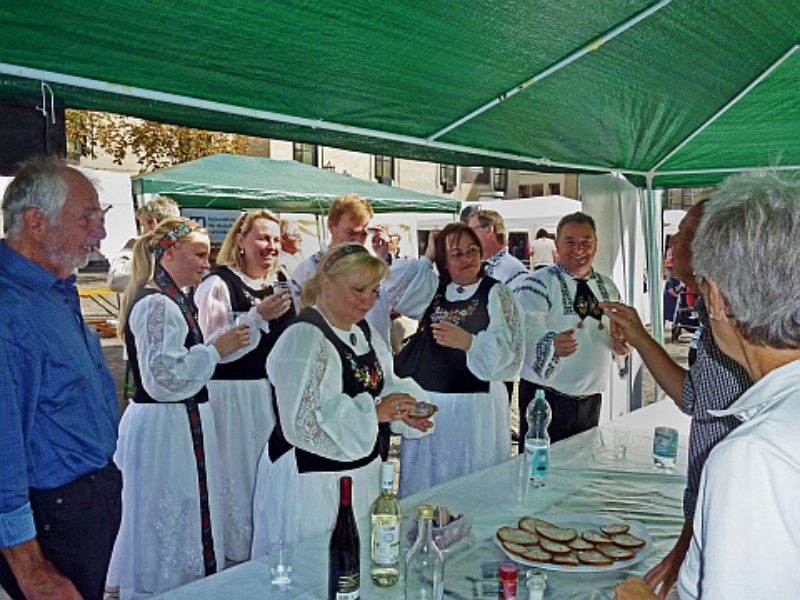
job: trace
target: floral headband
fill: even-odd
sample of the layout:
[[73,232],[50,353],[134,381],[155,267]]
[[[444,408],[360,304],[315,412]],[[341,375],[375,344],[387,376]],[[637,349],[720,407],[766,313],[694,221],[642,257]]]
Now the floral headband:
[[159,241],[153,251],[154,258],[158,262],[163,257],[164,253],[172,247],[179,241],[194,231],[201,229],[199,225],[191,221],[180,223],[166,233]]
[[322,271],[325,272],[329,271],[334,264],[339,260],[344,257],[359,253],[369,253],[364,246],[359,244],[347,244],[334,251],[325,261],[322,266]]

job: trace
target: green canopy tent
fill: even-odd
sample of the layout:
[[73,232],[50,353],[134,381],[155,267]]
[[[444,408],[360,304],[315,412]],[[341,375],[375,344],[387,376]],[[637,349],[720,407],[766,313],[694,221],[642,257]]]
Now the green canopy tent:
[[459,201],[358,179],[288,160],[273,160],[265,158],[217,154],[173,167],[133,177],[132,184],[134,194],[167,194],[184,207],[196,207],[230,209],[265,207],[277,212],[300,212],[324,215],[337,196],[347,193],[355,193],[369,200],[375,212],[459,212]]
[[[526,169],[621,173],[641,187],[715,183],[733,171],[763,166],[796,170],[800,165],[800,102],[796,101],[800,72],[800,7],[797,0],[617,0],[613,2],[510,0],[370,3],[354,0],[327,2],[239,0],[225,3],[194,0],[179,3],[137,0],[64,4],[53,0],[3,3],[0,18],[0,99],[37,99],[46,113],[52,97],[69,107],[104,110],[192,126],[310,142],[417,159]],[[659,290],[658,215],[651,194],[644,219],[648,229],[651,290]],[[653,321],[661,326],[659,298],[653,298]]]

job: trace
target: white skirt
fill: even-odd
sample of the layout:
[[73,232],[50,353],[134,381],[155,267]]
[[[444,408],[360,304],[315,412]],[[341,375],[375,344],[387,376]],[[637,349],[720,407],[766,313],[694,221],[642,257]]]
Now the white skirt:
[[213,380],[208,383],[209,401],[214,414],[222,468],[222,475],[226,558],[234,563],[249,560],[252,541],[252,506],[258,460],[275,423],[270,387],[267,379],[255,380]]
[[418,439],[402,439],[400,450],[400,473],[399,496],[404,497],[463,475],[477,471],[507,460],[510,456],[510,418],[507,392],[503,382],[491,382],[489,393],[461,394],[445,394],[427,391],[431,402],[440,407],[435,416],[436,427],[432,434]]
[[[182,404],[142,404],[130,403],[121,420],[117,450],[114,459],[123,474],[122,522],[112,555],[107,581],[110,587],[120,586],[120,599],[143,598],[162,593],[203,577],[204,573],[200,507],[197,471],[186,407]],[[202,422],[212,528],[218,571],[224,567],[224,533],[217,437],[212,410],[208,402],[198,406]]]
[[[351,471],[298,473],[295,457],[295,449],[291,450],[272,463],[266,448],[259,463],[254,502],[254,530],[252,552],[253,559],[266,555],[268,545],[281,541],[292,544],[332,531],[338,510],[339,500],[339,478],[347,475],[353,478],[352,497],[353,509],[356,521],[368,517],[372,504],[380,493],[380,479],[381,461],[379,456],[363,467]],[[361,531],[360,536],[361,540],[368,539],[369,531]]]

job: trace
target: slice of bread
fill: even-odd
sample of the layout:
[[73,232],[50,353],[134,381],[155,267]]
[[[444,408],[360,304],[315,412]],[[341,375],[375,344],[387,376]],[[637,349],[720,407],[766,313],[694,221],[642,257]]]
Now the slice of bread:
[[536,527],[536,530],[539,535],[555,542],[564,543],[568,542],[576,538],[578,534],[576,530],[572,528],[549,527],[541,525]]
[[532,547],[523,545],[510,542],[501,542],[502,546],[510,553],[519,556],[521,556],[527,552]]
[[553,555],[547,552],[538,546],[533,547],[529,548],[529,550],[522,555],[522,559],[523,558],[530,561],[546,563],[552,561]]
[[640,548],[644,546],[646,542],[642,539],[628,533],[614,536],[612,538],[613,543],[623,548]]
[[566,554],[571,552],[570,547],[565,544],[557,542],[552,541],[546,538],[542,537],[539,543],[542,549],[552,554]]
[[630,529],[629,525],[622,523],[616,523],[604,525],[600,527],[601,532],[609,536],[624,534],[628,533]]
[[574,550],[581,551],[595,550],[595,544],[589,542],[580,537],[575,538],[577,539],[571,541],[566,544]]
[[606,556],[616,561],[628,560],[635,557],[635,553],[629,549],[620,547],[614,544],[602,544],[598,546],[597,550]]
[[538,536],[527,531],[510,527],[501,527],[497,532],[497,536],[500,541],[529,546],[534,545],[538,543]]
[[574,554],[570,553],[568,554],[557,554],[553,556],[552,561],[555,564],[563,565],[568,566],[577,566],[580,564],[578,558]]
[[578,558],[580,562],[594,566],[608,566],[613,564],[613,560],[598,551],[584,551],[582,552],[578,552]]
[[594,530],[588,530],[581,535],[583,539],[596,545],[599,544],[610,544],[614,542],[610,538],[598,531]]

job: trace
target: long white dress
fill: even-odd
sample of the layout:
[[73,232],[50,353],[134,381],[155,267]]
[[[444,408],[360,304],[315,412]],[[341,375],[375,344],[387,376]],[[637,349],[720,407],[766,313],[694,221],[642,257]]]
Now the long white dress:
[[[518,375],[523,357],[524,343],[521,312],[511,290],[501,283],[496,283],[490,290],[488,296],[489,326],[473,336],[472,345],[466,353],[467,367],[478,379],[491,382],[489,392],[448,394],[426,390],[432,402],[438,406],[436,432],[422,439],[404,439],[401,444],[400,477],[399,495],[403,497],[462,475],[483,469],[508,459],[510,455],[510,421],[508,395],[503,381],[512,380]],[[450,302],[467,300],[477,292],[480,282],[462,288],[451,283],[446,287],[445,298]]]
[[[121,599],[147,597],[168,591],[204,576],[200,505],[197,470],[186,406],[180,401],[191,397],[201,390],[211,376],[220,357],[214,346],[196,345],[187,351],[183,344],[189,330],[177,304],[161,293],[147,296],[135,303],[128,323],[135,337],[138,363],[145,391],[163,404],[130,403],[120,422],[118,446],[114,458],[123,475],[122,522],[112,555],[107,581],[110,586],[119,586]],[[198,406],[202,422],[210,510],[216,560],[219,568],[224,564],[224,536],[219,457],[213,412],[207,402]]]
[[[252,541],[252,506],[258,460],[275,423],[270,386],[267,378],[243,380],[212,380],[208,382],[209,402],[214,413],[221,457],[225,519],[225,544],[226,558],[233,563],[249,560]],[[195,290],[195,302],[198,308],[199,324],[206,341],[212,341],[232,325],[236,316],[232,310],[229,289],[221,277],[211,274]],[[250,341],[248,345],[222,359],[221,363],[233,362],[256,349],[263,334],[269,333],[269,322],[260,317],[254,306],[247,313],[238,316],[238,324],[247,323],[250,327]],[[235,268],[229,269],[249,287],[255,290],[275,282],[274,275],[267,280],[254,280]]]
[[[354,461],[369,454],[376,442],[378,427],[377,414],[372,396],[364,391],[353,398],[342,392],[342,367],[338,351],[317,326],[304,322],[298,322],[289,327],[279,340],[266,362],[268,374],[276,389],[283,433],[290,444],[323,457],[339,461]],[[339,502],[339,477],[347,475],[353,478],[353,510],[357,519],[366,516],[372,503],[380,492],[380,457],[357,469],[339,472],[298,472],[294,448],[272,463],[266,447],[259,463],[254,504],[254,533],[252,558],[265,555],[267,545],[281,540],[294,543],[332,530]],[[393,374],[391,352],[379,335],[371,328],[372,343],[384,374],[384,384],[380,397],[396,392],[406,393],[419,400],[427,400],[427,395],[413,380],[396,378]],[[359,327],[355,325],[347,331],[332,327],[335,334],[348,345],[351,333],[355,334],[357,342],[353,349],[357,357],[369,352],[369,345]],[[422,432],[395,420],[391,430],[404,436],[424,436]]]

